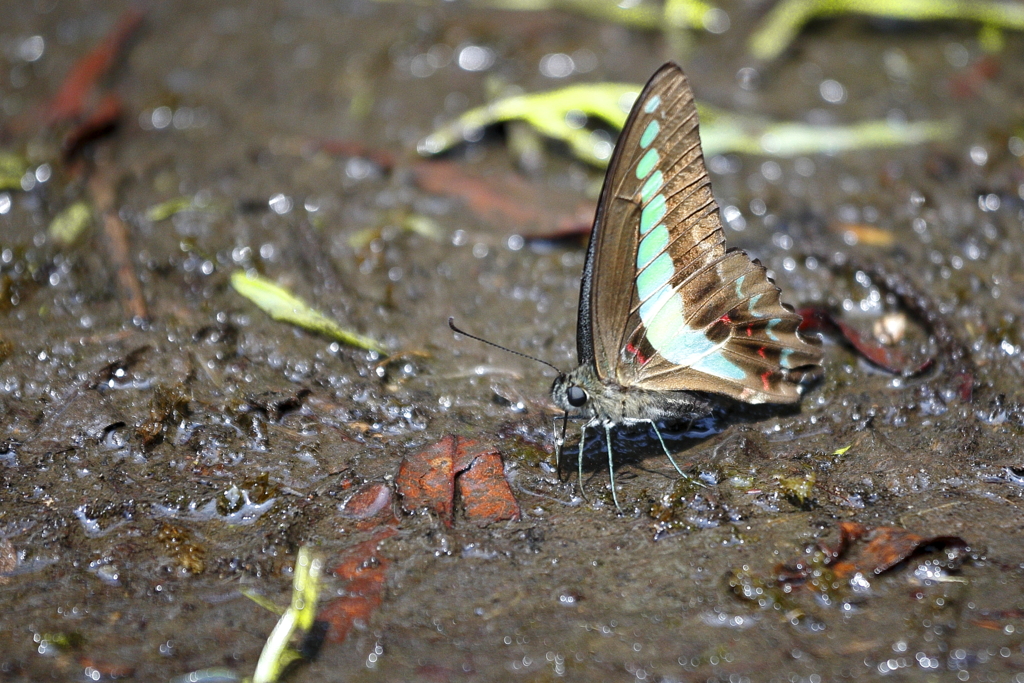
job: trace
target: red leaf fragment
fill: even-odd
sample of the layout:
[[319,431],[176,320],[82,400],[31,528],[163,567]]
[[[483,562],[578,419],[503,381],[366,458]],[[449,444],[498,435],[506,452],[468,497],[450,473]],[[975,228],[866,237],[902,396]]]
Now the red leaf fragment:
[[79,152],[84,145],[105,135],[116,128],[122,112],[122,101],[116,94],[107,94],[83,122],[77,125],[64,139],[63,146],[65,157],[70,158]]
[[572,193],[529,182],[518,175],[510,173],[482,176],[473,175],[464,165],[449,161],[431,161],[417,164],[412,168],[413,176],[418,187],[426,192],[452,197],[460,200],[481,220],[511,227],[511,231],[530,234],[532,239],[558,238],[584,224],[588,230],[596,208],[592,203],[578,200]]
[[813,307],[802,309],[798,313],[804,318],[799,328],[802,333],[811,334],[819,332],[828,333],[837,333],[844,339],[861,355],[875,365],[892,373],[907,376],[917,375],[931,367],[934,362],[932,357],[917,365],[913,365],[910,359],[898,348],[881,345],[870,338],[862,335],[855,329],[822,308]]
[[533,233],[526,233],[522,235],[526,242],[544,242],[553,243],[578,242],[584,244],[591,234],[593,217],[578,216],[576,221],[564,220],[560,221],[557,229],[553,231]]
[[331,642],[340,643],[344,642],[352,628],[358,624],[365,627],[373,613],[382,601],[379,595],[371,598],[364,596],[343,596],[330,601],[318,614],[318,620],[326,621],[330,625],[327,637]]
[[466,516],[480,526],[485,526],[494,522],[520,519],[520,508],[504,475],[504,466],[500,455],[495,449],[478,454],[470,466],[457,480]]
[[[866,543],[855,557],[835,562],[832,567],[838,577],[845,578],[852,576],[858,572],[864,573],[879,574],[900,563],[914,553],[926,541],[924,537],[898,527],[878,527],[871,529],[856,523],[842,522],[840,526],[842,535],[849,538],[845,545],[849,546],[853,539],[866,539]],[[856,527],[855,533],[846,533],[846,527]]]
[[950,93],[953,98],[958,99],[974,98],[980,95],[989,81],[997,76],[1001,68],[1001,63],[995,55],[984,55],[952,77],[949,82]]
[[[514,172],[480,176],[464,164],[433,160],[413,164],[409,169],[416,185],[425,192],[450,197],[460,201],[482,221],[496,224],[520,235],[527,241],[573,241],[582,239],[589,235],[596,208],[594,202],[582,200],[572,192],[528,181]],[[369,160],[386,172],[394,171],[401,162],[392,152],[371,147],[359,141],[344,139],[311,140],[306,148],[336,156],[360,157]]]
[[1000,631],[1004,631],[1006,626],[1005,622],[1011,620],[1018,620],[1024,617],[1024,610],[1018,609],[1009,609],[1005,610],[980,610],[980,614],[981,618],[967,620],[973,625],[989,630]]
[[386,572],[389,562],[380,552],[379,544],[397,532],[394,528],[388,528],[378,533],[370,540],[356,545],[348,550],[345,557],[333,570],[334,575],[347,582],[345,588],[346,594],[327,603],[318,614],[318,619],[329,624],[327,638],[336,643],[342,643],[354,626],[365,627],[373,613],[383,601],[383,591],[386,581]]
[[452,435],[448,435],[427,449],[402,461],[396,480],[397,489],[403,500],[402,509],[409,514],[423,507],[436,515],[450,528],[453,522],[454,477],[453,460],[458,438]]
[[954,385],[957,389],[957,393],[961,401],[965,403],[970,403],[973,398],[974,374],[968,370],[963,370],[954,375]]
[[479,454],[479,443],[477,440],[464,437],[456,437],[457,443],[454,454],[453,467],[453,471],[456,476],[472,467],[475,459]]
[[344,503],[341,509],[342,516],[353,519],[366,519],[374,516],[385,509],[392,501],[391,489],[385,484],[378,482],[374,482],[363,485]]
[[[939,536],[928,538],[899,527],[871,527],[855,522],[841,522],[839,526],[839,540],[833,545],[821,541],[817,546],[824,555],[824,564],[831,567],[837,578],[848,578],[858,573],[878,575],[894,567],[918,552],[928,548],[940,548],[953,549],[961,552],[967,549],[967,543],[958,536]],[[778,580],[787,583],[801,583],[809,578],[814,570],[813,564],[804,557],[777,569]],[[854,551],[854,544],[858,541],[864,541],[863,545]]]
[[468,175],[457,163],[443,161],[420,163],[414,169],[414,175],[417,185],[425,191],[459,198],[477,215],[484,218],[502,216],[514,223],[525,224],[534,219],[535,213],[529,205],[516,200],[511,193],[501,192],[493,181]]
[[520,510],[506,479],[500,453],[494,449],[482,449],[476,440],[448,435],[424,451],[403,460],[396,481],[397,489],[403,500],[402,509],[408,513],[424,508],[437,515],[450,528],[453,524],[454,499],[456,488],[463,501],[465,514],[469,519],[482,526],[498,521],[519,519]]
[[95,660],[88,657],[83,656],[78,658],[78,662],[80,666],[84,667],[86,678],[90,680],[114,680],[133,676],[135,671],[135,667],[131,665],[111,663],[111,662]]
[[360,157],[368,160],[380,167],[384,171],[389,171],[393,169],[397,162],[394,154],[388,151],[376,149],[357,141],[341,139],[325,139],[313,141],[311,147],[317,151],[321,151],[334,156]]
[[87,108],[87,100],[101,79],[111,68],[124,45],[141,23],[144,15],[140,10],[130,9],[124,13],[104,40],[78,61],[67,75],[59,90],[48,106],[45,118],[47,126],[80,118]]
[[990,620],[982,620],[973,619],[967,621],[975,626],[988,630],[997,631],[1003,631],[1005,627],[1001,622]]
[[369,573],[386,568],[388,561],[380,554],[379,547],[381,542],[394,535],[398,532],[391,527],[380,532],[368,541],[355,545],[346,552],[345,556],[331,572],[340,579],[348,581],[365,577]]

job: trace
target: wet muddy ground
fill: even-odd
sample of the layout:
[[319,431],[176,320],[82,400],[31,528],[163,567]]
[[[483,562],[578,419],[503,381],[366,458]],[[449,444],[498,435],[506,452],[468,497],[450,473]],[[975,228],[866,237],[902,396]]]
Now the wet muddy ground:
[[[0,679],[12,681],[111,679],[161,680],[220,666],[250,676],[277,616],[243,596],[242,589],[287,605],[296,549],[311,544],[332,569],[321,600],[327,633],[316,660],[293,671],[293,680],[619,680],[824,681],[890,675],[898,680],[1024,681],[1024,408],[1021,403],[1024,229],[1024,36],[1008,33],[1003,51],[986,56],[971,23],[925,24],[844,18],[812,25],[779,60],[760,65],[745,55],[744,42],[768,3],[728,2],[728,31],[693,33],[687,54],[661,35],[561,13],[520,13],[368,2],[179,2],[154,5],[102,84],[122,98],[122,125],[65,161],[60,145],[66,130],[42,127],[46,106],[73,65],[106,36],[126,8],[121,2],[7,2],[0,37],[0,149],[28,160],[21,188],[0,192]],[[478,334],[568,368],[574,361],[576,303],[584,249],[579,241],[526,242],[515,237],[541,229],[418,183],[415,143],[434,127],[510,84],[531,92],[572,82],[642,81],[672,56],[681,60],[699,99],[727,109],[813,123],[849,123],[864,119],[957,119],[960,133],[946,143],[785,159],[730,154],[709,159],[716,196],[731,217],[728,239],[771,267],[790,304],[824,307],[868,335],[881,314],[908,310],[862,273],[807,254],[836,252],[907,275],[926,293],[971,355],[963,365],[912,316],[905,348],[935,364],[914,378],[884,372],[835,339],[826,342],[825,378],[795,411],[738,411],[693,434],[666,436],[687,476],[680,480],[650,434],[621,434],[615,440],[621,516],[611,503],[601,442],[589,442],[584,466],[589,502],[555,475],[547,394],[553,374],[542,366],[451,335],[447,316]],[[500,449],[521,519],[482,526],[457,503],[452,526],[433,514],[404,514],[391,490],[401,462],[451,433]],[[272,320],[228,286],[238,268],[255,269],[393,351],[391,362]],[[55,241],[46,228],[59,212],[80,198],[99,209],[105,195],[125,227],[147,319],[135,318],[100,218],[71,246]],[[591,201],[601,174],[553,146],[525,186],[557,195],[569,212]],[[449,155],[460,174],[501,180],[516,172],[499,134]],[[906,529],[919,541],[879,530],[853,543],[868,559],[837,564],[815,544],[836,544],[842,523]],[[578,73],[559,79],[541,73],[542,59],[556,53],[571,55]],[[191,209],[154,221],[146,209],[182,195],[193,200]],[[429,218],[437,231],[404,231],[409,216]]]

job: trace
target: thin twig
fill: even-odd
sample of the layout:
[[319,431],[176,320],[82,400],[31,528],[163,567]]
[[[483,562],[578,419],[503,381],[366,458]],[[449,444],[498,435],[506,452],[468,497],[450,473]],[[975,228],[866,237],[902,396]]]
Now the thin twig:
[[102,218],[106,238],[105,242],[111,262],[116,270],[119,297],[126,313],[135,324],[149,320],[149,315],[141,287],[132,259],[127,227],[118,214],[116,204],[116,192],[113,168],[112,164],[100,161],[89,179],[88,185],[93,202]]

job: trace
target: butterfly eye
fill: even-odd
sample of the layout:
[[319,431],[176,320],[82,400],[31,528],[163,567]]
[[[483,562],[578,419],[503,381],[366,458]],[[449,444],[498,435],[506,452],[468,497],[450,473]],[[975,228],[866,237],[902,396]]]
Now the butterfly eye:
[[574,407],[582,407],[587,401],[587,395],[585,391],[578,386],[570,386],[567,391],[567,399],[570,405]]

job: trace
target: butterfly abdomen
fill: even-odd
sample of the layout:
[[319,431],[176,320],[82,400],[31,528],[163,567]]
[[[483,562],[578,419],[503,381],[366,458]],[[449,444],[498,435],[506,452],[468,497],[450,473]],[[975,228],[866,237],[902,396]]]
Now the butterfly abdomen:
[[[605,424],[623,424],[653,421],[662,421],[670,423],[684,422],[710,414],[710,408],[708,402],[686,391],[664,392],[624,386],[613,381],[599,379],[593,367],[584,364],[571,372],[556,379],[552,388],[552,396],[555,402],[571,416],[588,418]],[[581,387],[586,394],[586,402],[581,406],[574,406],[568,401],[567,392],[568,387]]]

